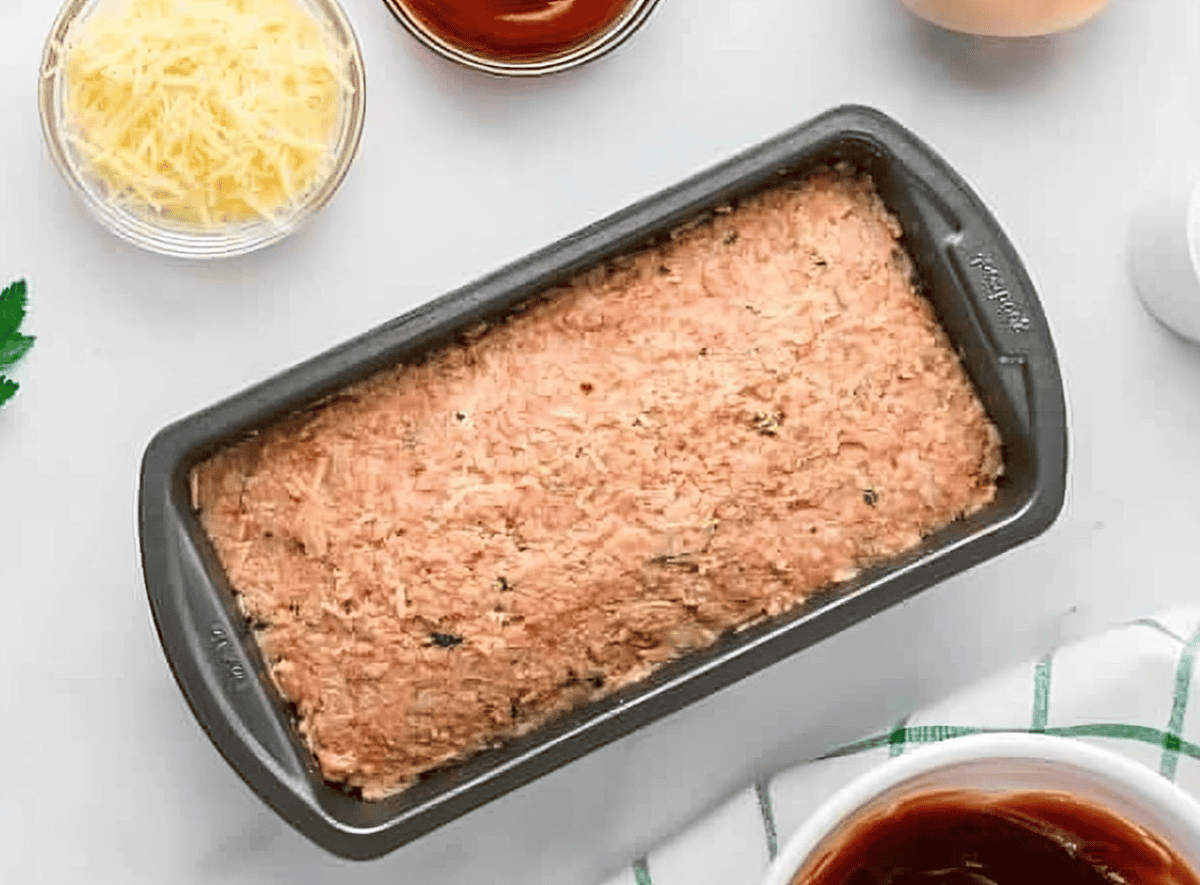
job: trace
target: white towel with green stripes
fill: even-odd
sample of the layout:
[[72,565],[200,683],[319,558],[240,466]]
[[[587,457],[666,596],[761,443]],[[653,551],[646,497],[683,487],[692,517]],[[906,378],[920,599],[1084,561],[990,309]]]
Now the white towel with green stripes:
[[757,885],[776,851],[816,808],[850,780],[914,746],[981,732],[1037,732],[1068,737],[1113,749],[1159,772],[1200,797],[1200,678],[1193,687],[1193,664],[1200,641],[1200,608],[1141,620],[1063,648],[1046,657],[993,677],[899,722],[894,726],[751,786],[688,829],[631,864],[605,885]]

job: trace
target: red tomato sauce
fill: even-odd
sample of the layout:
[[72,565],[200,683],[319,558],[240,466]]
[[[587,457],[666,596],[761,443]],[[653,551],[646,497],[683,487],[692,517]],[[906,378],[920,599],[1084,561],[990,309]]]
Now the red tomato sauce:
[[523,60],[554,56],[580,45],[606,30],[630,4],[631,0],[402,0],[402,4],[427,29],[454,46],[494,59],[505,60]]

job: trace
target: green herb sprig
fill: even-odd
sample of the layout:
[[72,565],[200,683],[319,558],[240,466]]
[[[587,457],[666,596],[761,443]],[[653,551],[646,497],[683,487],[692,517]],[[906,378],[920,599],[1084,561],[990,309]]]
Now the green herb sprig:
[[0,406],[4,405],[19,389],[19,385],[3,373],[15,365],[31,348],[35,340],[33,336],[20,334],[19,330],[26,313],[27,289],[25,280],[18,280],[0,291]]

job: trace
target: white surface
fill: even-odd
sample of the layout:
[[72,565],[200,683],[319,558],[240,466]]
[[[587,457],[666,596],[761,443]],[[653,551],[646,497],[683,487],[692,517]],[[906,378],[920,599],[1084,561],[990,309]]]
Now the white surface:
[[[1200,4],[1187,0],[1119,1],[1090,26],[1062,37],[1007,44],[950,36],[916,23],[892,0],[664,0],[644,31],[614,55],[574,73],[537,83],[488,80],[435,60],[399,28],[379,0],[344,0],[365,49],[369,103],[362,153],[338,196],[312,227],[277,248],[229,263],[189,264],[154,257],[118,242],[86,217],[52,167],[42,144],[33,93],[42,41],[57,9],[51,0],[9,0],[0,10],[0,279],[29,278],[36,349],[16,373],[24,387],[0,417],[0,733],[0,881],[131,883],[597,882],[758,771],[771,770],[865,731],[991,671],[1101,625],[1194,598],[1200,566],[1200,351],[1157,325],[1140,306],[1126,274],[1125,242],[1132,206],[1156,170],[1195,176],[1200,161],[1195,83],[1200,82]],[[283,825],[237,780],[195,725],[160,655],[141,585],[135,534],[135,482],[142,447],[159,426],[423,302],[833,105],[849,101],[879,106],[932,143],[971,182],[1008,230],[1039,289],[1059,348],[1072,411],[1072,478],[1066,512],[1049,534],[540,782],[376,863],[354,865],[331,860]],[[771,733],[749,725],[768,702],[779,708]],[[864,660],[888,659],[888,680]]]

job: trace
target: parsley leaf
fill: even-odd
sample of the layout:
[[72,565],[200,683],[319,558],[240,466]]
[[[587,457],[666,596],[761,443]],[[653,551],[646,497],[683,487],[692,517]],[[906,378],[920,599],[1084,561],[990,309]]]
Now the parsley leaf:
[[0,370],[10,368],[30,350],[35,339],[31,336],[27,336],[19,334],[14,334],[6,341],[0,343]]
[[25,280],[18,280],[0,291],[0,343],[3,343],[18,330],[25,316],[27,296],[27,288]]
[[[34,342],[34,337],[21,334],[18,331],[26,315],[27,288],[24,280],[19,280],[0,291],[0,370],[9,369],[28,353]],[[0,374],[0,406],[7,402],[20,387],[17,383]]]

